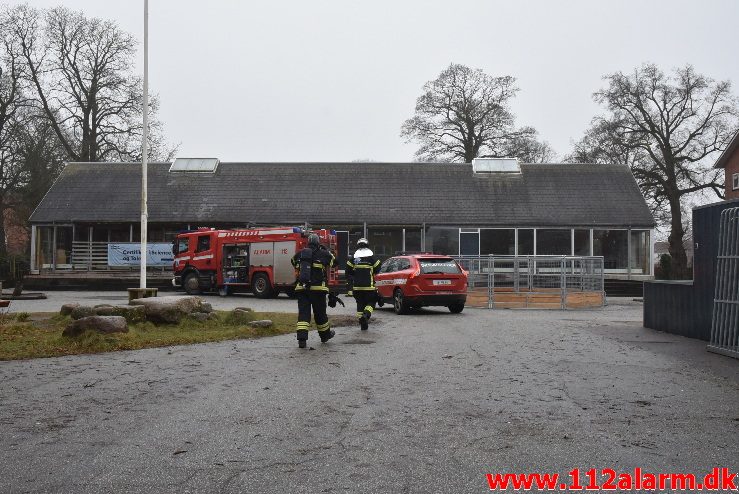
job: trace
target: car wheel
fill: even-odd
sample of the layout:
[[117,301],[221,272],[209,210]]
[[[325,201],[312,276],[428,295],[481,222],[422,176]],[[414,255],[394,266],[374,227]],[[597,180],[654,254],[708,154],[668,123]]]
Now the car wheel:
[[464,303],[457,303],[449,306],[448,307],[451,313],[456,313],[454,314],[460,313],[463,311],[464,307]]
[[269,279],[265,273],[258,273],[253,276],[252,281],[252,291],[255,296],[259,298],[270,298],[272,295],[273,289],[269,280]]
[[198,274],[190,272],[185,278],[183,282],[183,286],[185,290],[188,295],[197,295],[201,293],[199,279]]
[[403,295],[402,290],[398,288],[394,291],[393,298],[393,304],[396,314],[406,314],[408,311],[408,305],[405,301]]

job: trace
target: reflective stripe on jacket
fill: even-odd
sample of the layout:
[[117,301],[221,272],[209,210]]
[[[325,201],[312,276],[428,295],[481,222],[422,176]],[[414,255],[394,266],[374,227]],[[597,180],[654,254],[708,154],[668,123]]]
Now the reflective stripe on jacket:
[[346,273],[347,279],[351,281],[351,286],[354,291],[361,290],[375,290],[374,275],[379,271],[381,263],[379,259],[375,259],[373,255],[372,256],[357,258],[347,260]]
[[[323,247],[314,250],[313,257],[311,261],[311,273],[309,286],[309,290],[314,291],[323,291],[328,292],[329,288],[327,284],[328,276],[328,270],[334,266],[335,262],[335,258],[332,253]],[[296,278],[299,273],[300,267],[299,252],[292,257],[291,262],[296,271]],[[296,285],[295,290],[300,291],[306,288],[296,280]]]

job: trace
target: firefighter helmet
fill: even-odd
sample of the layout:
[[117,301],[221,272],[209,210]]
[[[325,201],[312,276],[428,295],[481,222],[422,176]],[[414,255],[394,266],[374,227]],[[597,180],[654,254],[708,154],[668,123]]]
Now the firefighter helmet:
[[357,247],[359,248],[363,247],[367,248],[369,245],[369,243],[367,239],[363,237],[357,241]]
[[308,245],[311,246],[318,246],[320,242],[319,236],[316,234],[310,234],[308,237]]

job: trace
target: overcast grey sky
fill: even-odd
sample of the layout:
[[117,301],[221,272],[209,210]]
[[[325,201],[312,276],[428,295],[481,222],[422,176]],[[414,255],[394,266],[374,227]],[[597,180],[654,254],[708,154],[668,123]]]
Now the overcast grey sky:
[[[628,71],[648,60],[666,69],[692,62],[698,71],[716,79],[730,79],[739,94],[736,23],[739,18],[739,0],[583,0],[579,1],[531,0],[370,0],[197,1],[150,0],[150,90],[161,98],[160,114],[168,140],[180,144],[179,156],[213,156],[225,161],[348,161],[358,159],[402,161],[413,160],[414,144],[405,144],[399,136],[401,123],[411,116],[422,86],[453,61],[494,74],[516,76],[520,91],[513,104],[518,125],[533,125],[560,155],[566,153],[599,109],[591,97],[607,72]],[[143,1],[73,0],[53,1],[29,1],[35,7],[63,5],[93,16],[115,20],[143,43]]]

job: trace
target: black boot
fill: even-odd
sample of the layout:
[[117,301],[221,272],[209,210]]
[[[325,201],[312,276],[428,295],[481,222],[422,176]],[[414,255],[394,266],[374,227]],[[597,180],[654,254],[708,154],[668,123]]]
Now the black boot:
[[359,318],[360,325],[360,329],[363,331],[364,331],[368,330],[368,320],[363,316]]
[[302,331],[297,331],[297,337],[299,348],[306,348],[307,345],[308,331],[300,330]]
[[325,343],[336,335],[335,331],[328,329],[330,330],[319,332],[319,335],[322,343]]
[[366,310],[364,311],[363,312],[364,318],[369,322],[371,318],[372,313],[370,311]]

